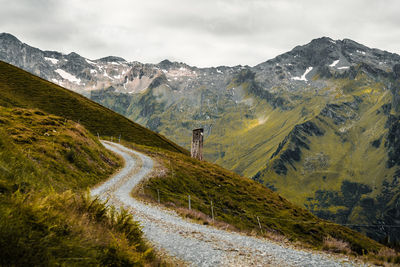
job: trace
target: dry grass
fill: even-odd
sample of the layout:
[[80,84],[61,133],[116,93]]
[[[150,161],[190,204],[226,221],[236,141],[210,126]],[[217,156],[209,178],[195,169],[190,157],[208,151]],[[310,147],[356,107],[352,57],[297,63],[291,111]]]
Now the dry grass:
[[324,238],[323,245],[323,249],[328,251],[336,253],[349,254],[352,252],[350,247],[349,243],[345,242],[346,241],[336,239],[330,236],[328,236]]
[[382,248],[375,256],[374,254],[374,263],[378,265],[381,265],[387,267],[396,266],[400,266],[400,255],[395,250],[388,248],[384,247],[386,248]]
[[[263,232],[263,236],[267,238],[268,239],[281,244],[287,244],[291,243],[287,237],[275,231],[270,230],[268,231]],[[298,243],[297,245],[301,246],[299,247],[304,247],[304,244]]]
[[221,221],[214,220],[209,216],[208,215],[197,210],[180,207],[174,207],[175,206],[173,203],[168,203],[170,204],[165,206],[169,207],[173,207],[176,212],[181,216],[185,218],[188,218],[195,221],[195,222],[199,222],[204,225],[211,225],[219,229],[231,231],[239,231],[235,227],[231,225]]

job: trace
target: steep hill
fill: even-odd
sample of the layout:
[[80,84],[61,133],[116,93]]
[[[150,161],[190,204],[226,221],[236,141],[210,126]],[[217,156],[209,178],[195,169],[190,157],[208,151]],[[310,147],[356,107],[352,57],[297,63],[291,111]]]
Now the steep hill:
[[140,144],[162,148],[185,153],[186,151],[164,137],[151,131],[112,111],[80,95],[31,74],[4,62],[0,62],[0,105],[10,107],[38,108],[51,114],[54,114],[80,123],[95,135],[120,137],[128,141],[136,142]]
[[0,106],[0,265],[5,266],[103,265],[123,264],[127,265],[155,263],[153,253],[143,239],[141,231],[130,215],[111,210],[97,200],[92,200],[85,195],[85,190],[107,178],[122,165],[122,161],[103,147],[97,139],[80,125],[64,118],[48,114],[38,109],[6,108]]

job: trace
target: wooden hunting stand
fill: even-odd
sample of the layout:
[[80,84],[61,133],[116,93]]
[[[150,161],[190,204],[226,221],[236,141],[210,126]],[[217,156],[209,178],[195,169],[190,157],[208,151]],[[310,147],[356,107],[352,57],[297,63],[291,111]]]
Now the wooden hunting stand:
[[191,157],[201,160],[203,159],[203,137],[204,129],[202,128],[198,128],[200,129],[194,129],[193,132],[192,142],[191,149]]

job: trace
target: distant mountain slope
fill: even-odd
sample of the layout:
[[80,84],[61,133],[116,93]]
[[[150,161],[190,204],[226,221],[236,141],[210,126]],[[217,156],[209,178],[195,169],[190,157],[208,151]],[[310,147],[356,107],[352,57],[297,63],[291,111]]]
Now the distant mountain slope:
[[61,116],[65,118],[73,120],[82,124],[95,135],[98,133],[102,136],[114,136],[114,138],[119,138],[119,136],[128,141],[136,142],[138,144],[157,147],[173,151],[186,153],[186,151],[166,138],[147,129],[112,111],[80,95],[65,89],[42,79],[6,63],[0,61],[0,105],[5,106],[32,108],[38,108],[49,113]]

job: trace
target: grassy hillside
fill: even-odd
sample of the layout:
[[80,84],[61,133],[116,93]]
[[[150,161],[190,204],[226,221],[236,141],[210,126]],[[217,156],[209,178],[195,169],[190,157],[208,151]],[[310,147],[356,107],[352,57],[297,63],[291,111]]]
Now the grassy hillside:
[[86,188],[94,185],[107,178],[122,164],[121,160],[105,149],[92,134],[75,122],[34,109],[10,108],[0,107],[0,266],[11,266],[100,265],[143,265],[154,261],[154,256],[142,238],[141,231],[130,215],[111,210],[97,200],[92,200],[85,194]]
[[[324,247],[327,239],[332,238],[346,242],[354,253],[360,254],[378,251],[384,246],[350,229],[318,218],[305,209],[291,203],[274,192],[252,180],[238,175],[206,161],[198,161],[182,154],[165,151],[155,151],[151,148],[135,147],[136,149],[141,150],[159,161],[160,166],[154,177],[144,183],[137,193],[146,199],[157,202],[159,192],[161,204],[169,206],[195,219],[200,219],[207,223],[211,223],[211,201],[212,201],[216,221],[227,223],[239,230],[267,236],[282,236],[293,242],[297,241],[310,247],[320,249]],[[188,195],[190,195],[192,208],[200,213],[195,214],[187,210],[188,204]],[[260,221],[261,229],[259,227],[258,220]]]
[[[56,191],[62,191],[68,189],[74,189],[86,188],[92,186],[111,175],[121,164],[120,160],[103,148],[97,139],[93,135],[89,133],[79,124],[61,117],[47,114],[39,110],[35,110],[18,108],[8,108],[0,107],[0,122],[1,130],[3,135],[2,142],[7,151],[2,151],[2,155],[7,159],[7,153],[13,153],[12,148],[5,145],[15,146],[15,152],[20,152],[25,154],[24,159],[33,163],[31,171],[43,170],[43,174],[29,176],[29,172],[25,175],[18,175],[14,172],[8,171],[9,175],[16,176],[20,179],[26,179],[19,181],[14,178],[8,177],[15,184],[24,184],[34,188],[52,188]],[[3,175],[7,178],[6,166],[13,165],[13,163],[4,162]],[[25,170],[19,169],[18,173]],[[10,161],[13,157],[8,157]]]
[[84,126],[95,135],[98,133],[102,136],[113,136],[117,139],[121,134],[121,138],[135,143],[169,150],[179,152],[187,153],[186,151],[174,143],[164,137],[149,130],[110,110],[78,94],[47,81],[6,63],[0,61],[0,105],[10,107],[38,108],[48,113],[56,115],[78,122]]

